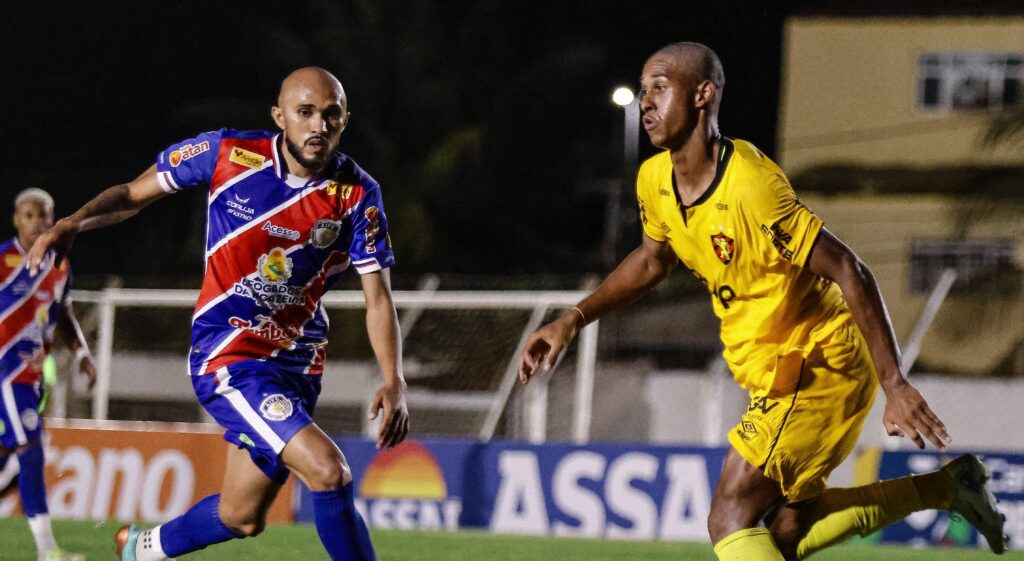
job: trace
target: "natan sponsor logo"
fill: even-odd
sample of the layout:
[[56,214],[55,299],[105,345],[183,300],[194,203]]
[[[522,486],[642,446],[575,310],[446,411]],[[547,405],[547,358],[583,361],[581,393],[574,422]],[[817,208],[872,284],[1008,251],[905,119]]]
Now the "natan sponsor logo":
[[[54,518],[164,521],[184,513],[194,500],[193,493],[196,483],[195,465],[183,451],[165,448],[147,459],[140,450],[133,447],[92,449],[75,445],[64,447],[47,446],[46,455],[48,467],[58,474],[56,481],[48,485],[48,504],[50,513]],[[12,498],[0,502],[0,517],[12,514],[16,502]]]
[[368,467],[360,485],[357,506],[371,526],[378,528],[414,529],[433,530],[440,529],[451,530],[457,529],[463,501],[458,497],[450,497],[442,471],[436,459],[426,447],[413,440],[408,440],[391,450],[377,453]]

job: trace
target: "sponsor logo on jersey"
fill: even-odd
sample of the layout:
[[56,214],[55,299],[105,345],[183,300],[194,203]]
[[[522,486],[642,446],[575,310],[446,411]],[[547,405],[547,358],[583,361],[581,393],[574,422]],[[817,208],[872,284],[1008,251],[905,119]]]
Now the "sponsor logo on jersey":
[[340,234],[341,228],[341,222],[327,219],[321,219],[316,222],[311,230],[310,238],[310,242],[315,248],[323,249],[329,246],[337,240]]
[[244,205],[231,200],[226,200],[227,209],[227,213],[242,219],[248,222],[252,220],[255,214],[255,209]]
[[293,414],[294,410],[292,402],[282,394],[273,394],[263,399],[259,407],[261,415],[269,421],[282,421],[288,418]]
[[671,195],[670,191],[664,188],[660,188],[662,189],[659,189],[659,194],[662,196],[666,196],[666,197]]
[[19,254],[7,254],[4,261],[6,267],[10,268],[14,268],[19,266],[23,261],[23,257]]
[[283,326],[275,322],[271,317],[263,315],[255,315],[256,323],[234,316],[230,317],[228,323],[233,327],[237,329],[241,329],[254,334],[268,340],[278,343],[291,343],[298,337],[299,333],[296,328],[289,326]]
[[171,152],[168,156],[168,161],[171,167],[177,167],[183,162],[209,150],[210,146],[209,141],[204,141],[198,144],[186,144]]
[[263,165],[265,161],[266,157],[238,147],[232,147],[229,160],[234,163],[253,169],[260,169]]
[[727,206],[729,205],[725,204],[718,202],[720,203],[716,203],[715,208],[720,211],[727,211],[729,207]]
[[275,225],[271,221],[267,221],[262,225],[262,230],[267,232],[270,236],[279,237],[291,240],[297,240],[301,234],[296,230],[290,229]]
[[377,206],[371,206],[365,210],[364,215],[369,222],[365,230],[365,248],[367,254],[372,254],[376,252],[375,245],[380,232],[380,212]]
[[39,426],[39,417],[38,412],[34,409],[27,409],[22,412],[21,418],[23,426],[29,431],[35,431]]
[[646,225],[648,223],[648,219],[646,209],[644,204],[642,200],[638,199],[638,204],[640,217],[642,224]]
[[788,248],[788,244],[792,241],[792,236],[783,229],[777,221],[769,227],[763,224],[761,226],[762,232],[769,237],[773,245],[783,258],[788,260],[792,260],[793,256],[792,250]]
[[718,232],[717,234],[710,236],[712,246],[716,255],[723,264],[728,265],[733,258],[735,249],[735,243],[733,239],[722,232]]
[[251,279],[245,278],[234,285],[234,294],[245,296],[252,299],[262,306],[275,310],[288,305],[300,305],[304,303],[304,291],[302,287],[271,283],[266,283],[259,279]]
[[292,273],[292,259],[287,256],[282,248],[274,248],[269,252],[261,256],[258,260],[257,273],[262,281],[269,284],[283,284],[288,281]]
[[757,434],[756,426],[751,422],[744,419],[741,423],[742,429],[744,433]]
[[251,196],[243,199],[244,198],[239,197],[238,194],[233,194],[234,197],[236,201],[244,205],[248,203],[251,198]]

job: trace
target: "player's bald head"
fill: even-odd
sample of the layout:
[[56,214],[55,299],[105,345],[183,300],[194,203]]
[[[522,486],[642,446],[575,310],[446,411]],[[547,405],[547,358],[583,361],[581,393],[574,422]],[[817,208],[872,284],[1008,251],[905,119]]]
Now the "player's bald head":
[[663,57],[671,59],[676,67],[693,77],[694,81],[698,83],[705,80],[709,81],[714,84],[720,95],[725,83],[724,71],[720,59],[712,49],[703,44],[691,42],[678,42],[664,46],[652,55],[649,60],[659,57]]
[[306,93],[313,91],[337,98],[343,109],[347,107],[347,97],[340,81],[331,73],[320,67],[311,66],[295,70],[282,81],[278,98],[278,105],[284,107],[287,99],[296,96],[301,97]]

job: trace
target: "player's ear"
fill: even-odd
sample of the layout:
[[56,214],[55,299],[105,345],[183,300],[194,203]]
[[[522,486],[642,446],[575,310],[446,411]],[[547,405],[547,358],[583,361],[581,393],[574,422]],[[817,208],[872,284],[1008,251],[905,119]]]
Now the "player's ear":
[[270,112],[271,116],[275,123],[281,130],[285,130],[285,122],[283,112],[281,108],[277,106],[272,106]]
[[710,105],[716,94],[716,86],[709,80],[704,80],[697,85],[694,94],[694,100],[696,108],[700,109]]
[[342,119],[340,127],[341,131],[344,131],[345,129],[348,125],[350,120],[351,114],[350,112],[346,112]]

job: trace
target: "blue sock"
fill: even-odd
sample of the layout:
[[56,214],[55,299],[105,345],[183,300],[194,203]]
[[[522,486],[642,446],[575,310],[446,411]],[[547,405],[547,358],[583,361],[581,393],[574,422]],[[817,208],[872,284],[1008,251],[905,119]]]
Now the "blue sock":
[[45,465],[43,447],[37,443],[17,452],[20,468],[20,473],[18,482],[22,505],[25,516],[31,518],[37,515],[48,513],[44,480],[44,469]]
[[376,561],[376,557],[365,522],[355,508],[352,482],[337,490],[311,492],[317,530],[322,543],[333,561]]
[[167,557],[171,558],[202,549],[210,545],[241,537],[224,525],[219,516],[220,495],[216,494],[207,497],[195,504],[191,509],[181,516],[160,526],[160,545]]

